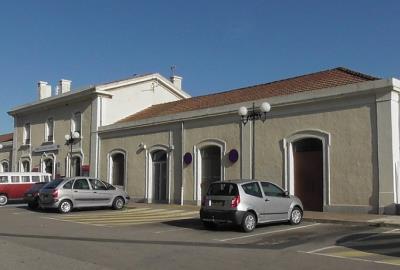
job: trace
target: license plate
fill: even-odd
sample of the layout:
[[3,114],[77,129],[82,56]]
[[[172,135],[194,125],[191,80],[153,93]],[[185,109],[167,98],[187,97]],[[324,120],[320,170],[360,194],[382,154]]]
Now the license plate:
[[27,197],[32,197],[32,194],[27,194]]
[[212,206],[224,206],[224,201],[222,200],[213,200],[212,202]]

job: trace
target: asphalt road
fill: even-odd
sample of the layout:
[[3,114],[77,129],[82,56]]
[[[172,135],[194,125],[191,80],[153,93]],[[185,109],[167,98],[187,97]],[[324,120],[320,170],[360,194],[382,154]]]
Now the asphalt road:
[[75,211],[67,215],[63,215],[53,212],[30,211],[22,205],[10,205],[0,208],[1,219],[0,228],[0,270],[14,269],[142,269],[332,269],[400,269],[400,230],[392,228],[377,228],[365,226],[354,226],[334,224],[303,223],[297,226],[279,224],[260,226],[252,233],[244,233],[232,227],[224,226],[212,231],[203,229],[195,212],[169,209],[129,209],[124,211],[96,210]]

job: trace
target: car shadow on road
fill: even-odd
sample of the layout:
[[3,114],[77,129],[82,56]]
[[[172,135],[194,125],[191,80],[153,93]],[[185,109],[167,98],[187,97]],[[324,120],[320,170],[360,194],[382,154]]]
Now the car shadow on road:
[[356,250],[367,253],[395,257],[400,257],[400,251],[398,247],[400,246],[400,233],[389,233],[362,233],[349,235],[339,239],[336,242],[336,246],[344,247],[350,249]]

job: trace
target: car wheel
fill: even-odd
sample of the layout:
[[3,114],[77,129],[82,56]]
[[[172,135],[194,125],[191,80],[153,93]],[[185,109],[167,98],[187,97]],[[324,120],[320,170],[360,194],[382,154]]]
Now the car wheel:
[[204,221],[202,222],[204,227],[209,230],[212,230],[217,228],[217,224],[213,222]]
[[303,217],[303,213],[301,209],[297,206],[293,208],[290,215],[290,220],[289,220],[292,225],[297,225],[301,223]]
[[72,205],[71,201],[67,200],[64,200],[60,202],[58,209],[60,213],[64,214],[69,213],[72,209]]
[[121,197],[116,197],[113,202],[112,207],[115,210],[120,210],[124,207],[125,203],[124,199]]
[[8,200],[8,199],[7,195],[3,194],[1,194],[0,197],[0,206],[3,206],[7,204]]
[[254,230],[256,226],[256,218],[254,214],[250,212],[246,212],[243,217],[242,223],[241,225],[244,232],[250,232]]

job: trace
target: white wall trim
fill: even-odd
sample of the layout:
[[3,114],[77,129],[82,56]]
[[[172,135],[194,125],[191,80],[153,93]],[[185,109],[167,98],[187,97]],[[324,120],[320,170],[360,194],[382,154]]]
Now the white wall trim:
[[293,147],[293,143],[306,138],[314,138],[318,139],[322,141],[323,161],[323,201],[324,207],[330,205],[330,156],[331,134],[327,132],[321,130],[315,129],[305,130],[295,132],[287,137],[283,139],[284,158],[285,184],[285,189],[288,190],[291,195],[294,195],[294,170]]
[[193,189],[194,193],[194,198],[193,196],[194,201],[197,201],[197,205],[200,205],[202,196],[201,191],[201,149],[208,146],[216,146],[220,148],[221,154],[221,181],[225,181],[225,167],[223,161],[224,157],[226,153],[226,142],[219,139],[212,138],[201,141],[193,147],[194,159],[194,185]]

